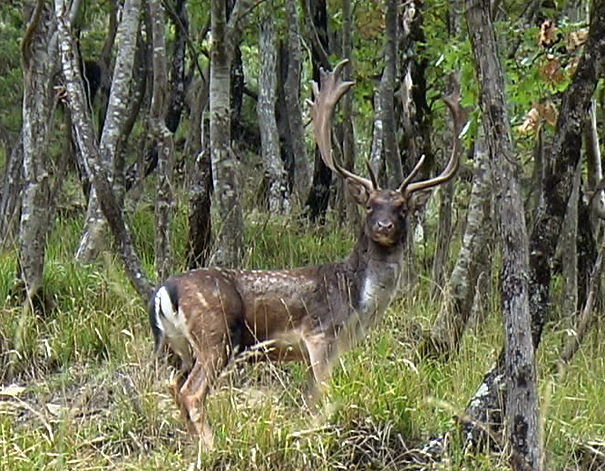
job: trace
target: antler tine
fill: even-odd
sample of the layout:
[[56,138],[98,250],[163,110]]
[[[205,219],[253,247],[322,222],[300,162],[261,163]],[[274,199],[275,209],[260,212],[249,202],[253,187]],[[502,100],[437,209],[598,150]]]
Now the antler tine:
[[426,156],[423,154],[418,161],[413,169],[407,177],[403,181],[398,189],[398,191],[402,192],[409,184],[411,181],[417,174],[421,168],[425,161]]
[[324,163],[333,171],[343,178],[349,178],[363,185],[369,189],[377,189],[371,180],[360,177],[353,173],[345,169],[335,162],[332,152],[331,133],[331,120],[334,109],[337,103],[340,99],[355,82],[349,81],[343,81],[340,76],[342,71],[348,60],[344,60],[337,64],[332,72],[328,72],[322,69],[320,71],[320,76],[321,90],[318,86],[316,82],[312,83],[314,99],[312,103],[313,121],[315,139],[320,151]]
[[[463,126],[463,119],[459,104],[459,95],[457,92],[447,96],[443,96],[442,99],[446,104],[450,110],[454,124],[454,140],[452,152],[450,159],[443,172],[438,176],[428,180],[412,183],[408,183],[419,168],[418,163],[412,172],[401,185],[400,190],[406,197],[417,191],[440,185],[450,180],[455,174],[459,166],[460,152],[461,148],[460,133]],[[419,164],[424,160],[421,157]]]

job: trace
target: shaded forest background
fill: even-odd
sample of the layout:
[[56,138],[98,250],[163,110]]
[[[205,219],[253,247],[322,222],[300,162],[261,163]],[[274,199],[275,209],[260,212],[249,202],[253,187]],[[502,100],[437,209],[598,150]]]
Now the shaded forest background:
[[[197,468],[310,469],[419,469],[605,469],[604,359],[602,339],[603,205],[602,145],[604,121],[605,1],[372,1],[110,0],[99,2],[4,1],[0,7],[0,168],[3,176],[0,206],[0,376],[0,469],[88,468],[153,469],[160,463]],[[307,99],[321,67],[328,70],[342,58],[350,59],[345,73],[356,85],[343,100],[334,133],[337,159],[360,174],[370,165],[382,186],[396,188],[423,155],[422,179],[442,171],[453,138],[441,96],[458,96],[466,117],[463,162],[455,180],[439,189],[412,221],[401,288],[385,322],[364,346],[346,356],[330,390],[335,410],[320,427],[300,411],[299,366],[235,366],[211,400],[219,434],[219,451],[197,456],[167,401],[162,375],[149,365],[151,342],[143,309],[153,285],[175,272],[207,265],[253,268],[285,268],[332,261],[346,256],[362,218],[341,184],[319,158],[312,137]]]

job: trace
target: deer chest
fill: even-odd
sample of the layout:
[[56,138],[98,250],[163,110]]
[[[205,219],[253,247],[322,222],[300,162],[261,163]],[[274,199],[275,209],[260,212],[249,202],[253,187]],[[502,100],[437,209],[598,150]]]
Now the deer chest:
[[372,261],[368,265],[360,288],[358,313],[365,327],[369,327],[376,322],[385,311],[390,303],[398,285],[401,269],[400,263]]

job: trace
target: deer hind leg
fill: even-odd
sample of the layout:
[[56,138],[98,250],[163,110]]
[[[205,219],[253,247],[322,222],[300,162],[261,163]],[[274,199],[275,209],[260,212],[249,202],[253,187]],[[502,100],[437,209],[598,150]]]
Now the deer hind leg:
[[183,420],[187,423],[188,421],[188,411],[185,406],[181,399],[180,391],[188,378],[191,371],[191,367],[187,369],[181,369],[175,376],[171,381],[169,385],[169,392],[175,403],[180,413]]
[[175,400],[181,411],[188,430],[193,436],[197,435],[201,441],[202,447],[209,451],[213,445],[213,434],[207,416],[205,404],[206,397],[221,372],[227,364],[229,356],[229,349],[222,345],[212,349],[208,349],[199,354],[192,370],[183,382],[175,396]]

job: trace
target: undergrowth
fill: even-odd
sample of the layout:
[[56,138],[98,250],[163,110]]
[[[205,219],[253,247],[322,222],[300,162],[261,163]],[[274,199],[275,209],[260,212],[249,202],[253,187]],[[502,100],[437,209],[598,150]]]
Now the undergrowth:
[[[16,265],[14,251],[0,255],[0,471],[117,469],[126,470],[188,469],[315,470],[393,469],[476,470],[507,469],[503,457],[466,453],[456,433],[456,421],[501,347],[500,318],[494,314],[468,331],[458,354],[446,362],[419,360],[415,350],[438,311],[440,305],[430,299],[429,276],[420,276],[420,283],[412,292],[402,292],[376,330],[357,348],[343,356],[336,367],[321,415],[310,414],[302,402],[305,372],[301,365],[231,364],[207,402],[216,437],[216,451],[200,454],[196,444],[187,436],[167,390],[170,368],[151,359],[152,341],[145,308],[123,274],[119,260],[108,250],[94,265],[82,266],[72,258],[78,242],[81,220],[59,220],[48,243],[44,285],[52,307],[42,314],[25,313],[12,290]],[[544,444],[548,469],[576,469],[573,451],[586,444],[602,446],[605,433],[605,359],[605,346],[589,337],[562,379],[556,377],[553,369],[565,332],[562,323],[545,336],[539,353]],[[245,267],[257,269],[292,267],[327,262],[346,256],[353,243],[353,236],[332,222],[321,228],[257,214],[247,220]],[[143,212],[131,221],[137,247],[151,274],[153,221]],[[185,266],[184,212],[177,213],[172,226],[177,271]],[[449,449],[440,462],[430,463],[414,451],[436,437],[445,437]]]

